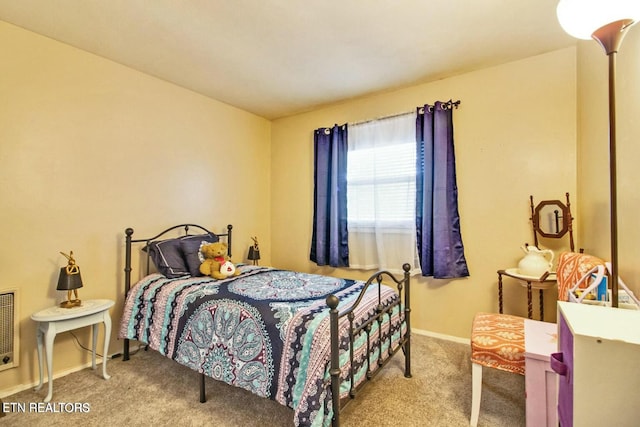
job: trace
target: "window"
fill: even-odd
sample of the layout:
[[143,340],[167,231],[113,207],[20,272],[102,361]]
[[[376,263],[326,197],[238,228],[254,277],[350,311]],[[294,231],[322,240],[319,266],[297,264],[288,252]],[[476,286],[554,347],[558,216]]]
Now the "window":
[[438,278],[456,278],[469,276],[460,230],[460,219],[458,211],[452,111],[461,101],[450,101],[421,106],[416,112],[355,124],[316,129],[314,133],[314,196],[313,229],[309,259],[320,266],[349,267],[368,269],[380,268],[393,272],[406,262],[415,268],[410,272]]
[[351,267],[367,269],[380,268],[398,271],[399,266],[411,259],[414,266],[418,266],[417,257],[415,224],[416,170],[416,157],[415,114],[409,113],[398,116],[358,124],[350,125],[348,136],[347,169],[347,202],[350,263]]
[[357,227],[372,226],[376,221],[387,226],[403,227],[414,222],[415,216],[415,141],[409,143],[403,142],[397,145],[390,145],[374,148],[348,151],[347,170],[348,220],[350,225]]

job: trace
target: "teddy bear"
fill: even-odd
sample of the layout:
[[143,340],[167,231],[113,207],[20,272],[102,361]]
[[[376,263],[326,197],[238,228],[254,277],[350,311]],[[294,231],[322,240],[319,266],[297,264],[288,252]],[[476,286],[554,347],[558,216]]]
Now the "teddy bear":
[[199,270],[203,275],[210,276],[216,279],[223,279],[232,276],[237,276],[239,272],[231,261],[228,255],[228,247],[226,243],[222,242],[211,243],[203,244],[200,250],[204,260],[200,265]]

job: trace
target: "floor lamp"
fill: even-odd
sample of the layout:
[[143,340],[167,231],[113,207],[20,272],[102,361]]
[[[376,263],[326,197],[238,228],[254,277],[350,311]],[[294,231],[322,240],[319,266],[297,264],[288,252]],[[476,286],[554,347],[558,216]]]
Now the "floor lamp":
[[574,37],[581,39],[594,39],[602,46],[609,59],[609,100],[608,104],[609,114],[610,190],[611,252],[611,299],[612,307],[618,307],[618,270],[617,217],[616,140],[616,105],[615,101],[616,67],[616,54],[627,31],[630,27],[640,20],[640,0],[560,0],[557,9],[558,20],[565,31]]

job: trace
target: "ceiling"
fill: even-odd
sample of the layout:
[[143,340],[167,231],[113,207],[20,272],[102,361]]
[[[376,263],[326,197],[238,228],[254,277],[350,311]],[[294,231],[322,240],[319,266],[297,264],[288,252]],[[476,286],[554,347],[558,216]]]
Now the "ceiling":
[[559,27],[555,12],[557,0],[213,0],[0,0],[0,19],[103,57],[269,119],[274,119],[314,109],[323,105],[439,79],[563,48],[576,42]]

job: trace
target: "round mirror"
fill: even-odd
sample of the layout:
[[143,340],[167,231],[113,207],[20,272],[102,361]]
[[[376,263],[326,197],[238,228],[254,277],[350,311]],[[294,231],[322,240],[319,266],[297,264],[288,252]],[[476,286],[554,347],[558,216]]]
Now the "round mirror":
[[539,203],[535,209],[533,217],[533,226],[541,236],[555,238],[563,236],[569,229],[569,224],[571,220],[571,215],[567,207],[561,202],[557,200],[543,201]]

